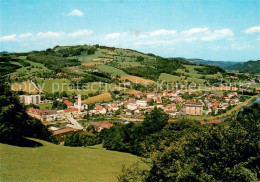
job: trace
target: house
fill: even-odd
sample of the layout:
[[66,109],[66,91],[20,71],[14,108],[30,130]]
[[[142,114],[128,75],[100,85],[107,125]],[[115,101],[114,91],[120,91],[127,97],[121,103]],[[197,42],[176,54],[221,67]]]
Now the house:
[[94,110],[94,113],[99,114],[106,114],[107,110],[106,112],[106,109],[101,106],[96,106]]
[[176,110],[176,104],[172,103],[173,104],[169,104],[164,107],[164,112],[168,113],[173,112],[177,111]]
[[157,104],[161,104],[162,102],[162,100],[161,99],[157,99],[156,102]]
[[170,117],[175,118],[177,116],[177,112],[170,112],[168,113]]
[[128,116],[132,116],[132,111],[130,110],[126,110],[126,111],[125,115]]
[[117,111],[119,108],[117,105],[117,103],[109,103],[108,105],[109,109],[113,111]]
[[78,114],[79,110],[76,108],[69,108],[71,109],[66,109],[63,111],[65,115],[65,116],[69,116],[73,115],[73,116]]
[[60,145],[64,145],[64,141],[65,137],[72,134],[73,133],[78,131],[79,130],[71,127],[67,127],[60,129],[56,130],[52,130],[53,137],[54,135],[55,137],[58,141]]
[[228,97],[232,97],[237,96],[237,92],[230,92],[228,95]]
[[22,103],[26,105],[34,104],[38,105],[36,104],[40,104],[41,98],[41,96],[39,95],[20,95],[19,97],[20,103]]
[[131,84],[131,82],[123,82],[122,84],[125,86],[130,86]]
[[90,126],[94,126],[95,130],[98,132],[100,132],[104,129],[110,129],[113,125],[113,124],[106,122],[101,122],[103,123],[97,122],[90,122],[88,126],[89,127]]
[[239,99],[238,98],[234,98],[230,100],[232,101],[231,102],[235,103],[239,103]]
[[67,100],[62,101],[66,104],[67,108],[73,108],[74,107],[73,103]]
[[155,93],[147,93],[146,97],[147,95],[147,98],[156,99],[157,98]]
[[225,101],[228,102],[230,101],[230,98],[228,97],[224,97]]
[[130,110],[136,110],[137,109],[137,105],[134,103],[128,103],[127,105],[127,109]]
[[202,103],[197,103],[194,101],[187,101],[187,102],[184,107],[184,111],[186,115],[202,115],[203,113],[203,107]]
[[65,118],[65,116],[58,114],[59,113],[55,110],[50,110],[46,109],[46,110],[35,109],[31,107],[31,108],[28,109],[27,114],[34,118],[38,119],[43,122],[48,122],[60,120],[64,120]]
[[140,107],[147,107],[147,101],[144,99],[140,100],[138,100],[136,101],[136,105]]

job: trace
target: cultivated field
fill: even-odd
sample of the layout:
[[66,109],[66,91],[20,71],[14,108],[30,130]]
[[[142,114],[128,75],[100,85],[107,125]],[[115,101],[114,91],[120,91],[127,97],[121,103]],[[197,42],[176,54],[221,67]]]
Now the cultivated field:
[[103,102],[110,101],[112,99],[111,94],[107,92],[108,93],[103,93],[99,95],[91,97],[87,99],[82,101],[84,103],[90,103]]
[[153,80],[145,79],[141,77],[133,76],[121,76],[121,79],[124,80],[128,80],[132,82],[133,83],[147,84],[151,84],[155,83]]
[[26,82],[18,83],[14,83],[11,85],[11,89],[15,91],[19,91],[22,90],[29,93],[36,93],[38,92],[36,88],[34,86],[30,81],[24,81]]
[[[55,145],[44,141],[33,139],[43,144],[41,147],[20,147],[4,144],[0,144],[1,156],[1,166],[0,170],[1,174],[0,180],[3,181],[116,181],[116,175],[121,172],[122,165],[128,166],[136,162],[141,161],[137,156],[121,152],[109,151],[105,149],[100,145],[85,148],[81,147],[68,147]],[[147,168],[146,164],[141,163],[142,168]]]
[[86,62],[81,64],[84,66],[91,67],[93,66],[96,66],[101,64],[105,64],[104,63],[98,62]]

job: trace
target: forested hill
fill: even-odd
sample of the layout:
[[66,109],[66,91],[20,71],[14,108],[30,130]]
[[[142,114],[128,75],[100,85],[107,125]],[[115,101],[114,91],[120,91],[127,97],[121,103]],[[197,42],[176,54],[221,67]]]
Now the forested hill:
[[260,74],[260,60],[256,60],[258,61],[249,61],[242,63],[238,63],[228,67],[227,70],[233,70],[238,71],[242,73]]

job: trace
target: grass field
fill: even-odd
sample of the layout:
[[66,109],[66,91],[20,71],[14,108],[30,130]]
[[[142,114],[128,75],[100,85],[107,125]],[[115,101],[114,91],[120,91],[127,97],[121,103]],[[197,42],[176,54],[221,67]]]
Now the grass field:
[[103,93],[101,94],[96,96],[90,97],[87,99],[82,101],[82,103],[90,103],[103,102],[110,101],[112,98],[110,93],[106,92],[107,93]]
[[169,82],[174,82],[179,81],[183,78],[181,76],[177,76],[164,73],[161,73],[160,78],[159,76],[159,80]]
[[[206,75],[200,74],[195,70],[193,69],[196,68],[202,68],[205,66],[191,65],[185,65],[185,68],[189,70],[189,72],[185,72],[185,70],[183,69],[178,69],[177,72],[179,73],[183,73],[188,76],[190,77],[188,78],[193,78],[187,81],[192,81],[200,83],[204,81],[206,81],[200,78],[203,76],[205,76],[207,78],[219,78],[217,79],[223,78],[222,74],[220,73],[215,74],[211,75]],[[197,80],[198,79],[200,80]]]
[[51,109],[52,108],[52,104],[50,103],[45,103],[43,104],[39,104],[40,109],[42,110],[47,109]]
[[[20,147],[4,144],[0,144],[1,154],[1,169],[0,167],[1,175],[0,180],[3,181],[72,181],[116,181],[116,175],[121,172],[122,165],[128,166],[136,162],[141,161],[138,157],[127,153],[106,150],[100,145],[85,148],[81,147],[68,147],[55,145],[44,141],[33,139],[43,144],[43,146],[34,148],[28,147]],[[144,163],[140,163],[142,168],[149,168]]]
[[[44,79],[46,80],[41,79],[37,79],[38,85],[40,89],[41,87],[44,92],[52,93],[52,91],[57,91],[59,92],[66,91],[69,95],[73,93],[85,95],[89,93],[94,93],[98,91],[102,91],[101,92],[105,90],[106,91],[116,89],[116,85],[112,84],[105,83],[99,82],[92,82],[86,83],[85,88],[84,90],[76,89],[78,88],[73,89],[70,87],[69,86],[70,81],[66,79]],[[119,87],[118,89],[120,89]]]
[[250,88],[260,88],[260,84],[255,84],[257,85],[251,85]]
[[102,64],[103,65],[98,65],[97,67],[100,71],[105,72],[114,76],[118,75],[119,76],[128,76],[128,74],[121,70],[114,67]]
[[[24,67],[18,69],[14,72],[9,75],[13,75],[15,76],[28,78],[34,74],[38,72],[44,72],[51,71],[42,64],[38,63],[37,63],[27,60],[26,61],[26,56],[22,56],[25,61],[26,62],[31,63],[29,64],[32,66]],[[16,63],[17,65],[20,63]]]

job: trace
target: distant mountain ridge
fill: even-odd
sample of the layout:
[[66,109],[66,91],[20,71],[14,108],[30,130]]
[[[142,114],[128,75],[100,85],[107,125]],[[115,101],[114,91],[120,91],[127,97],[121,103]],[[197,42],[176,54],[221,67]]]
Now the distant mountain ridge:
[[227,70],[231,70],[238,71],[242,73],[260,74],[260,60],[253,61],[252,60],[242,63],[238,63],[231,66],[227,67]]
[[187,59],[189,62],[194,63],[200,65],[198,64],[203,64],[208,65],[217,66],[226,70],[228,70],[228,67],[229,69],[232,65],[241,64],[241,62],[225,61],[214,61],[201,59],[195,58],[191,58],[193,59]]

